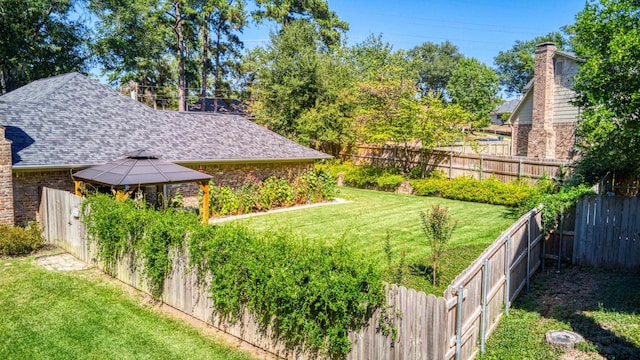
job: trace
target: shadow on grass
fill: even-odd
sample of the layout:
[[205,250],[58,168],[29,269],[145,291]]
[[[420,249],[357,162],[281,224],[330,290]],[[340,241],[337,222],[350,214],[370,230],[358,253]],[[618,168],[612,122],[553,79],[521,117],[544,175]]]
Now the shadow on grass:
[[[573,330],[584,337],[587,343],[579,346],[582,351],[596,352],[606,359],[640,359],[640,336],[632,330],[637,327],[637,316],[640,312],[640,273],[627,271],[614,271],[576,267],[563,268],[560,273],[550,272],[538,275],[532,285],[531,293],[523,295],[513,306],[526,311],[539,313],[543,318],[552,319],[569,325]],[[630,329],[629,334],[620,334]]]

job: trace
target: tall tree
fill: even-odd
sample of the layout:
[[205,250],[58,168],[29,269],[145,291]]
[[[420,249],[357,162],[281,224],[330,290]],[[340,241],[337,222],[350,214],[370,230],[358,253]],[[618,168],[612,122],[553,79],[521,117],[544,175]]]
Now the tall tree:
[[417,84],[422,97],[430,94],[435,95],[446,96],[446,87],[453,72],[457,67],[459,61],[464,57],[459,52],[457,47],[448,41],[438,44],[427,42],[419,45],[408,51],[408,55],[411,60],[418,74]]
[[[264,124],[272,130],[284,136],[311,145],[317,141],[330,139],[322,139],[322,134],[329,136],[331,130],[340,133],[345,128],[342,123],[324,122],[331,112],[339,112],[343,104],[339,102],[335,103],[341,91],[342,84],[348,84],[351,77],[346,64],[327,50],[313,24],[303,20],[295,20],[280,31],[271,35],[271,42],[266,49],[260,49],[252,52],[255,61],[255,80],[252,85],[251,92],[254,99],[249,109],[257,122]],[[340,114],[330,121],[348,118]],[[345,76],[340,80],[335,76]],[[332,103],[336,104],[330,111]]]
[[175,76],[176,72],[173,63],[173,48],[171,42],[173,34],[170,24],[164,16],[165,5],[156,0],[137,0],[125,1],[91,0],[90,9],[96,16],[98,20],[96,26],[96,40],[93,46],[93,51],[98,62],[108,76],[109,81],[114,84],[126,84],[130,79],[138,83],[141,95],[148,95],[155,106],[155,98],[162,98],[167,106],[172,106],[175,99],[174,91],[169,90],[176,85]]
[[533,79],[535,63],[534,55],[536,45],[545,42],[554,42],[559,49],[570,49],[569,40],[559,32],[553,32],[527,41],[517,40],[512,48],[506,51],[500,51],[494,60],[500,80],[500,83],[507,93],[516,95],[523,93],[526,85]]
[[481,127],[486,126],[491,122],[489,114],[500,101],[498,94],[498,90],[499,86],[498,77],[494,71],[474,58],[465,58],[459,62],[459,65],[453,73],[447,86],[447,90],[453,103],[460,105],[461,108],[472,114],[469,120],[470,127]]
[[87,71],[87,47],[84,39],[87,38],[86,27],[78,20],[72,20],[71,13],[75,4],[75,0],[1,0],[0,5],[0,27],[3,33],[0,37],[0,94],[10,91],[37,79],[73,71]]
[[259,22],[266,20],[274,21],[283,27],[287,26],[296,20],[304,20],[313,22],[318,28],[323,44],[330,46],[339,45],[341,38],[341,34],[345,31],[349,29],[349,25],[345,21],[341,20],[335,12],[330,10],[327,0],[256,0],[257,9],[253,13],[253,17]]
[[640,4],[634,0],[603,0],[589,2],[583,11],[577,15],[575,25],[569,28],[575,35],[573,39],[576,53],[581,61],[574,89],[577,93],[576,103],[581,109],[581,121],[578,131],[582,157],[579,163],[579,171],[587,180],[592,181],[610,174],[618,176],[640,176],[640,20]]
[[[224,78],[230,73],[239,70],[241,54],[244,45],[238,36],[247,24],[247,16],[244,0],[205,0],[202,6],[202,23],[200,27],[202,36],[201,93],[201,98],[205,100],[208,87],[207,81],[209,74],[213,71],[214,79],[214,109],[217,109],[217,99],[222,96],[224,87],[228,87]],[[211,49],[213,61],[208,57]],[[203,112],[206,107],[202,106]]]

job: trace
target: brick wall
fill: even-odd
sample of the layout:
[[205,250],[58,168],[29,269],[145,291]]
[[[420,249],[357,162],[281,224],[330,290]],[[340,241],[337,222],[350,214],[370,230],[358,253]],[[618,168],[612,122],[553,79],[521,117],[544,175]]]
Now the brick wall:
[[552,159],[556,158],[556,136],[553,125],[554,97],[555,82],[554,77],[554,69],[553,54],[557,49],[553,43],[543,43],[537,45],[535,53],[535,67],[533,83],[533,96],[532,125],[528,143],[527,156],[535,158],[545,158]]
[[528,148],[529,134],[531,130],[531,124],[514,124],[512,130],[512,155],[517,156],[527,156]]
[[14,224],[14,200],[12,182],[12,165],[11,142],[5,138],[5,131],[4,127],[0,127],[0,223],[12,225]]
[[554,123],[554,128],[556,135],[556,147],[555,154],[557,159],[570,160],[574,160],[574,153],[572,150],[575,145],[575,133],[576,123]]
[[[213,181],[216,185],[223,186],[239,187],[251,176],[263,180],[270,176],[275,176],[283,178],[292,179],[299,174],[313,166],[313,162],[286,162],[282,163],[262,163],[236,164],[194,165],[186,166],[197,171],[201,169],[205,173],[213,176]],[[178,187],[172,187],[170,196],[174,196],[177,189],[182,193],[185,206],[198,207],[198,185],[194,183],[182,184]]]
[[46,187],[73,192],[74,190],[74,184],[71,178],[69,170],[43,171],[23,171],[14,169],[13,176],[14,208],[16,225],[21,225],[28,221],[38,220],[38,212],[42,187]]
[[[37,220],[42,186],[72,192],[74,192],[74,184],[70,175],[70,170],[54,171],[27,171],[13,170],[13,185],[15,216],[16,225],[31,220]],[[280,177],[292,178],[303,171],[313,166],[313,162],[283,162],[279,163],[260,163],[203,165],[202,171],[214,176],[214,182],[219,185],[240,186],[250,174],[260,179],[274,175]],[[196,183],[188,183],[170,188],[172,195],[179,189],[183,195],[185,206],[198,207],[198,187]],[[155,189],[151,188],[146,190],[145,197],[151,202],[155,202],[157,195]],[[200,165],[190,165],[191,169],[200,170]]]
[[[572,150],[575,145],[575,123],[553,123],[553,129],[555,136],[554,140],[555,144],[555,158],[563,160],[573,160],[575,156]],[[512,153],[516,156],[521,156],[536,157],[530,155],[529,151],[533,145],[537,143],[533,140],[530,141],[531,130],[532,126],[528,124],[513,124],[512,141]]]

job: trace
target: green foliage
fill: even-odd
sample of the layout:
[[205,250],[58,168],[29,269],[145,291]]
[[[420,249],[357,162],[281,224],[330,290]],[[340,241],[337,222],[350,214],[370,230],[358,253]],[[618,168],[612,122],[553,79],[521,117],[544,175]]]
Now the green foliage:
[[412,61],[412,65],[416,68],[418,75],[418,87],[422,96],[432,96],[437,94],[443,97],[446,95],[446,87],[452,75],[463,55],[459,53],[459,48],[447,40],[444,43],[438,44],[427,42],[417,46],[408,51],[408,55]]
[[456,222],[451,219],[448,208],[437,205],[432,206],[431,210],[426,212],[422,211],[419,214],[422,226],[423,233],[431,248],[431,257],[433,286],[438,285],[437,275],[441,270],[440,265],[440,261],[447,247],[447,245],[452,236],[456,226]]
[[463,109],[472,114],[468,121],[470,126],[475,127],[483,127],[489,125],[491,121],[489,115],[500,101],[498,94],[499,83],[497,74],[492,69],[473,58],[469,58],[460,60],[459,65],[453,73],[447,86],[447,90],[453,103],[458,105]]
[[398,187],[404,180],[404,176],[400,175],[388,174],[383,174],[376,179],[377,188],[383,191],[395,191]]
[[342,144],[352,143],[355,138],[352,127],[353,98],[350,93],[351,83],[355,81],[355,75],[349,64],[341,60],[340,52],[331,52],[323,48],[320,37],[312,23],[301,21],[293,21],[280,32],[271,36],[271,42],[267,48],[254,51],[255,59],[255,80],[251,86],[251,92],[254,99],[249,109],[257,121],[277,133],[307,145],[318,146],[323,142]]
[[494,178],[480,180],[470,177],[459,177],[451,180],[444,178],[432,178],[416,180],[412,180],[411,184],[414,190],[414,194],[425,196],[438,196],[449,199],[477,202],[515,207],[519,206],[540,192],[548,191],[549,181],[540,182],[537,186],[530,185],[524,181],[513,181],[506,184]]
[[52,0],[1,0],[0,5],[0,27],[3,33],[0,47],[0,94],[13,90],[30,82],[43,78],[75,71],[87,71],[87,52],[86,47],[87,29],[76,16],[76,5],[80,5],[83,1],[69,0],[56,1]]
[[[285,233],[258,234],[236,225],[214,227],[200,226],[196,214],[171,210],[161,211],[135,206],[132,201],[118,202],[106,195],[95,195],[87,197],[83,211],[91,241],[97,245],[99,259],[112,274],[117,260],[127,256],[134,258],[142,264],[152,295],[157,298],[161,296],[165,280],[170,273],[173,265],[170,257],[173,252],[188,248],[190,265],[196,272],[199,285],[207,285],[216,312],[236,322],[245,307],[258,318],[262,326],[271,326],[289,347],[336,357],[346,356],[351,346],[347,336],[350,330],[359,330],[385,301],[381,276],[371,263],[358,257],[343,245],[329,246],[299,239]],[[315,181],[307,175],[307,183]]]
[[272,176],[262,181],[250,175],[241,186],[235,189],[225,186],[217,186],[211,181],[209,185],[211,195],[210,210],[212,215],[222,216],[229,215],[235,215],[269,210],[278,207],[285,207],[297,204],[311,203],[331,200],[335,195],[335,180],[330,173],[320,170],[312,169],[294,178],[290,183],[285,179]]
[[28,224],[27,228],[10,226],[5,224],[0,224],[0,255],[6,255],[11,256],[28,254],[40,248],[43,244],[45,240],[42,236],[43,229],[34,222]]
[[495,59],[496,71],[500,79],[500,83],[509,94],[523,94],[525,86],[533,79],[535,63],[534,55],[536,45],[545,42],[553,42],[560,50],[570,48],[567,38],[558,32],[552,32],[527,41],[517,40],[511,49],[499,52]]
[[236,322],[244,308],[257,315],[262,326],[270,325],[290,348],[304,348],[309,351],[336,357],[343,357],[349,352],[351,345],[347,337],[350,330],[358,330],[365,324],[375,309],[383,305],[385,300],[380,275],[369,262],[362,260],[342,245],[328,246],[302,240],[285,233],[254,233],[236,225],[199,228],[191,236],[190,245],[191,263],[199,272],[199,279],[203,280],[209,274],[213,279],[209,289],[215,311]]
[[96,194],[87,197],[83,204],[83,220],[87,226],[90,241],[96,245],[98,250],[97,255],[107,273],[115,275],[117,261],[127,256],[140,262],[143,266],[143,273],[146,277],[152,294],[155,298],[159,298],[163,292],[165,278],[171,271],[171,263],[169,259],[169,254],[172,249],[180,250],[180,246],[188,232],[199,224],[197,215],[193,213],[180,211],[172,209],[162,210],[147,209],[143,206],[139,206],[131,200],[120,202],[105,194]]
[[563,186],[558,189],[552,189],[540,192],[523,203],[520,207],[520,213],[524,214],[528,211],[542,204],[542,217],[544,230],[547,234],[554,230],[558,223],[560,216],[576,205],[577,201],[584,196],[594,194],[589,186],[583,185],[575,186]]
[[577,132],[581,156],[578,166],[578,171],[587,182],[595,182],[613,172],[617,178],[634,177],[640,175],[640,144],[637,140],[640,133],[640,84],[637,80],[640,67],[640,31],[637,24],[640,11],[640,5],[637,1],[629,0],[614,1],[609,0],[587,2],[584,10],[577,15],[575,24],[568,29],[574,34],[573,40],[576,53],[581,60],[574,88],[577,94],[575,104],[581,108],[580,116],[581,120]]

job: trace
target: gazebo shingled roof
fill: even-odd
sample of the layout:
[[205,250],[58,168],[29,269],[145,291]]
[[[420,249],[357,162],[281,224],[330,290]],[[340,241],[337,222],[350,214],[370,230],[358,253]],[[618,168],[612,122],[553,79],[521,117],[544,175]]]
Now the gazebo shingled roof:
[[212,176],[175,164],[162,160],[156,155],[144,150],[138,150],[125,154],[124,158],[120,159],[104,164],[95,166],[76,172],[73,177],[80,180],[111,186],[130,186],[156,184],[163,184],[182,183],[196,181],[206,181],[212,178]]

